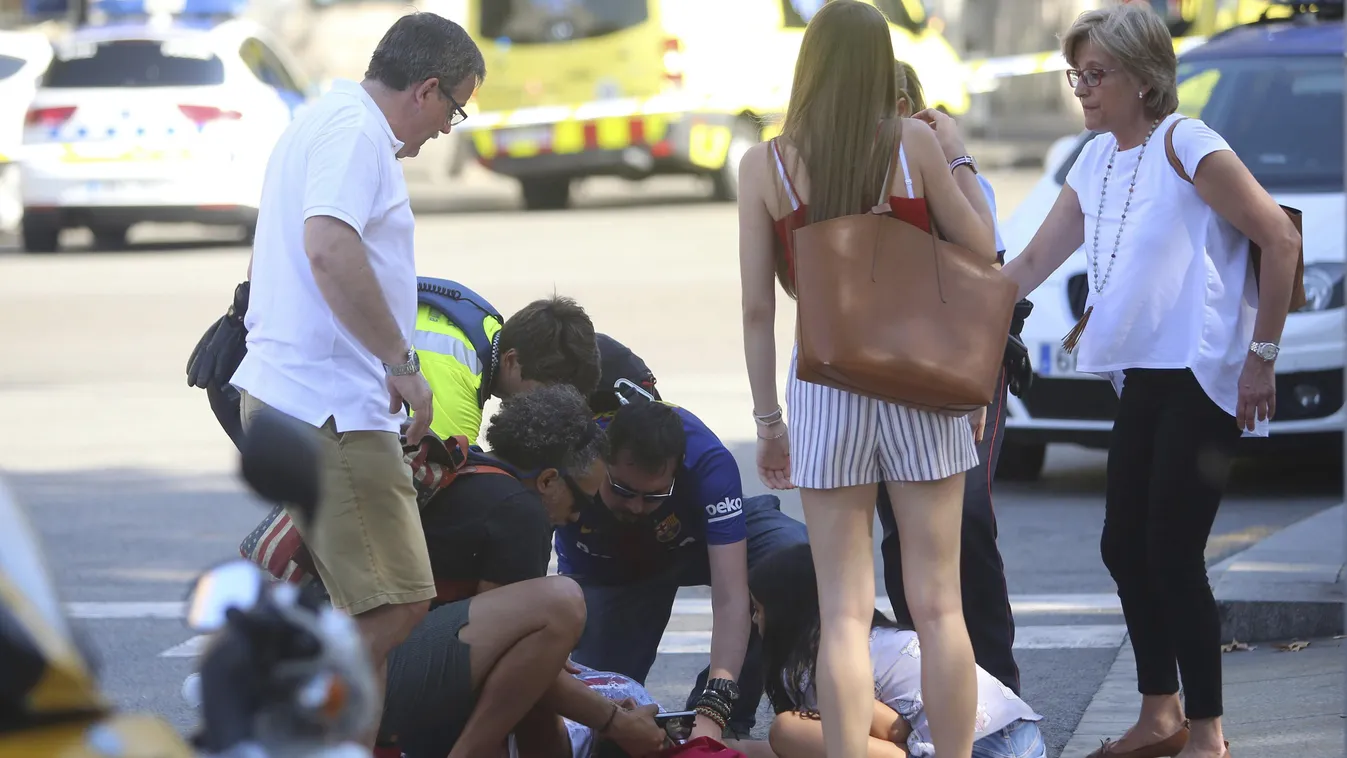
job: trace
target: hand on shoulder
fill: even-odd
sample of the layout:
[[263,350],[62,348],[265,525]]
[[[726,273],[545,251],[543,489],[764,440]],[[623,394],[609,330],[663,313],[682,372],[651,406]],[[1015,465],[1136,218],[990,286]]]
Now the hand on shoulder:
[[[935,109],[926,109],[914,115],[913,119],[925,125],[933,134],[943,154],[946,161],[951,161],[967,153],[959,126],[953,118],[942,111]],[[916,136],[924,137],[927,130],[918,128]]]

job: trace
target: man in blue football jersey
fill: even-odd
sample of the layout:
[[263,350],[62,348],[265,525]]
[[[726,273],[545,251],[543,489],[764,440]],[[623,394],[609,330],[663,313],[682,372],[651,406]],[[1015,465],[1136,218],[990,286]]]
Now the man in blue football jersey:
[[701,673],[686,706],[699,712],[694,735],[723,739],[727,725],[732,734],[745,737],[752,728],[763,689],[758,639],[752,631],[747,574],[749,567],[776,549],[808,541],[804,525],[781,512],[779,500],[771,494],[745,499],[737,463],[716,435],[692,413],[668,403],[651,400],[631,403],[598,418],[608,435],[607,476],[600,486],[599,497],[582,509],[578,521],[557,529],[555,541],[559,573],[573,577],[583,588],[588,613],[586,627],[573,657],[577,663],[600,670],[617,672],[643,683],[655,659],[680,586],[711,586],[712,633],[709,667]]

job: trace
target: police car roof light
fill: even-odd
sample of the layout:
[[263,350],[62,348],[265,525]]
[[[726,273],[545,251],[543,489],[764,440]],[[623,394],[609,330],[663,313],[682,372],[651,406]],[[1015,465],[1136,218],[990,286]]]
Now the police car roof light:
[[[248,0],[89,0],[91,11],[95,10],[107,19],[124,19],[128,17],[145,17],[155,15],[164,15],[172,17],[237,17],[246,12]],[[71,11],[71,0],[24,0],[24,14],[31,18],[47,18],[64,16]]]

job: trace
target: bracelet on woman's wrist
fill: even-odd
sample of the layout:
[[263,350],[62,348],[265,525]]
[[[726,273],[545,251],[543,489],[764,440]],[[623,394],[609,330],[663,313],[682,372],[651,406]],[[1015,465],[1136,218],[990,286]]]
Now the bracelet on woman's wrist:
[[613,709],[607,721],[597,732],[601,735],[607,732],[614,722],[619,710],[619,706],[615,703],[613,703]]
[[759,414],[755,412],[753,415],[755,420],[759,425],[766,426],[770,426],[783,420],[783,410],[779,405],[772,411],[765,414]]

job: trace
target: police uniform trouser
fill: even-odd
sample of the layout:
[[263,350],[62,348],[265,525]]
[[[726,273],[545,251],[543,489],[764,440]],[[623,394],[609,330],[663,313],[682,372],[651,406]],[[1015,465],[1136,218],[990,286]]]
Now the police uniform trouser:
[[[1001,555],[997,546],[997,529],[991,494],[991,485],[1005,432],[1006,370],[1002,368],[998,381],[998,392],[988,410],[982,443],[978,445],[979,465],[966,473],[961,542],[961,577],[963,609],[977,664],[1018,694],[1020,690],[1019,672],[1013,656],[1014,625]],[[884,535],[881,547],[887,593],[894,609],[906,609],[900,546],[887,488],[880,486],[877,508]]]

